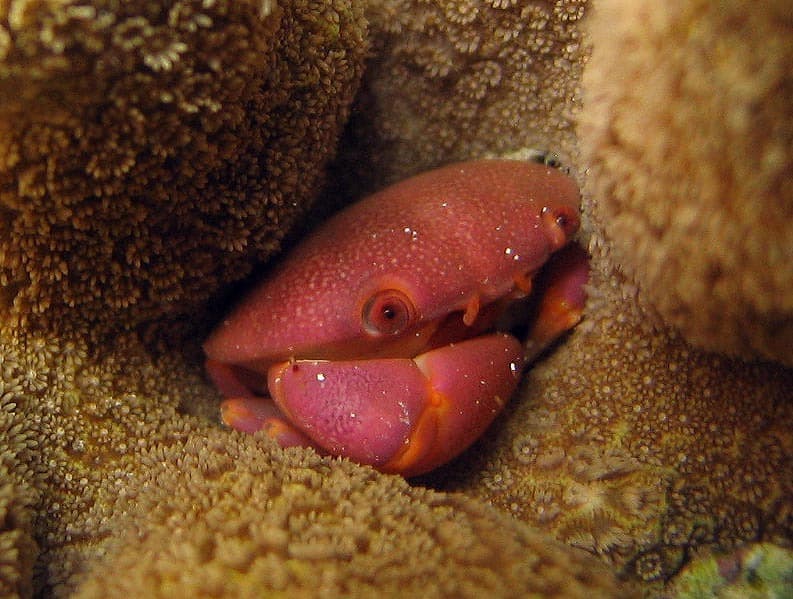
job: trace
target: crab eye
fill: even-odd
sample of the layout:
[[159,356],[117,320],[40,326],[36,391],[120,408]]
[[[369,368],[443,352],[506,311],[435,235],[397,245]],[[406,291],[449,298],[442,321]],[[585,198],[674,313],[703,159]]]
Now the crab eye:
[[412,302],[402,291],[387,289],[376,292],[364,305],[362,313],[364,329],[371,334],[380,335],[398,335],[407,329],[415,320],[416,312]]
[[543,208],[543,217],[554,223],[564,234],[568,238],[574,234],[580,225],[580,220],[577,212],[574,208],[567,206],[559,206],[552,209],[547,207]]
[[552,208],[548,207],[544,207],[541,212],[541,217],[545,225],[549,240],[554,248],[558,249],[566,244],[579,227],[580,221],[577,211],[572,206],[559,206]]

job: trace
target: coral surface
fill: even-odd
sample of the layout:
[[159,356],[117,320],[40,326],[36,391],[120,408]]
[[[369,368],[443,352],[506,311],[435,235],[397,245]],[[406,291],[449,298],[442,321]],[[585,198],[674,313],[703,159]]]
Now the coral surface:
[[787,545],[793,537],[793,401],[793,372],[775,364],[752,364],[689,347],[674,331],[653,328],[634,301],[622,297],[625,287],[617,285],[618,276],[596,270],[606,262],[594,246],[595,260],[586,319],[560,349],[530,371],[520,395],[498,427],[460,462],[432,480],[446,490],[462,491],[487,500],[516,517],[552,533],[554,537],[602,556],[629,577],[659,584],[673,576],[698,546],[728,549],[741,542],[763,539]]
[[590,169],[591,192],[597,199],[593,211],[613,246],[613,258],[641,288],[642,296],[690,341],[709,349],[746,357],[772,359],[793,366],[793,178],[793,71],[793,11],[785,0],[764,0],[751,4],[735,0],[715,4],[706,0],[678,0],[662,3],[628,0],[609,0],[597,4],[589,26],[593,50],[584,78],[586,110],[581,113],[582,160]]
[[556,0],[549,2],[506,0],[377,0],[370,2],[366,13],[371,22],[373,51],[364,80],[364,88],[347,134],[353,149],[342,157],[343,168],[336,177],[345,180],[352,178],[353,190],[371,189],[443,163],[485,155],[496,155],[526,147],[556,151],[569,163],[575,142],[573,114],[578,106],[578,83],[585,56],[580,27],[586,4],[586,0]]
[[[297,595],[339,596],[357,593],[398,595],[408,588],[427,596],[512,596],[532,592],[569,597],[610,596],[619,591],[615,578],[590,556],[564,546],[471,499],[412,488],[400,477],[387,477],[351,463],[319,457],[310,450],[282,451],[265,438],[232,433],[200,418],[182,414],[178,404],[201,401],[195,390],[206,389],[173,355],[155,361],[132,333],[104,346],[102,356],[90,356],[85,342],[4,332],[0,351],[5,392],[0,399],[0,413],[6,416],[3,454],[14,493],[5,492],[2,554],[3,594],[28,594],[38,538],[37,591],[58,596],[108,597],[196,595],[258,596],[268,590]],[[29,487],[42,491],[32,496]]]
[[730,553],[700,558],[682,573],[668,595],[677,599],[765,599],[771,597],[787,598],[793,595],[793,551],[772,545],[762,544],[753,544]]
[[107,558],[92,573],[76,595],[82,597],[173,596],[172,590],[195,596],[258,597],[273,591],[288,596],[476,597],[480,596],[609,597],[621,592],[613,576],[589,555],[574,552],[472,500],[413,488],[399,477],[386,477],[351,463],[318,458],[315,454],[294,449],[284,454],[262,439],[242,438],[215,430],[169,448],[165,455],[154,446],[140,456],[145,468],[138,468],[132,478],[123,482],[128,492],[110,504],[113,516],[108,520],[118,538],[110,544]]
[[3,314],[34,326],[80,326],[87,320],[95,337],[119,327],[130,328],[162,316],[192,314],[221,285],[244,277],[254,264],[272,255],[288,228],[314,197],[361,73],[365,30],[361,10],[348,2],[278,4],[270,1],[216,2],[126,2],[103,0],[89,3],[55,0],[0,3],[0,139],[0,274]]

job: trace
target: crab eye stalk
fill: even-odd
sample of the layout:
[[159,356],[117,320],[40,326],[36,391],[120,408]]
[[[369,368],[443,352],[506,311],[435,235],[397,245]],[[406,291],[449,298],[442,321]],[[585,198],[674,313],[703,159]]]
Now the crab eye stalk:
[[541,212],[541,218],[545,224],[548,235],[555,249],[558,249],[566,244],[579,227],[580,223],[580,218],[575,208],[568,206],[557,206],[552,208],[548,207],[544,207]]
[[367,300],[362,311],[362,322],[367,333],[378,336],[390,336],[400,334],[410,327],[416,320],[416,310],[412,302],[403,292],[393,289],[379,290]]

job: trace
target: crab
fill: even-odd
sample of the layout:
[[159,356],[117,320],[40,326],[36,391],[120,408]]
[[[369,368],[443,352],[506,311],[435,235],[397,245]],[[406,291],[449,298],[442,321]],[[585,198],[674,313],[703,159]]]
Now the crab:
[[[204,344],[207,374],[222,394],[221,417],[226,424],[243,432],[263,431],[283,447],[304,446],[408,477],[425,473],[457,457],[483,434],[515,391],[525,364],[581,319],[587,270],[586,256],[579,246],[569,243],[579,224],[579,191],[571,179],[558,170],[538,163],[504,160],[479,160],[450,165],[407,179],[348,207],[315,231],[221,321]],[[537,315],[525,345],[508,329],[516,314],[526,313],[532,302]],[[536,299],[535,278],[544,269],[543,297]]]

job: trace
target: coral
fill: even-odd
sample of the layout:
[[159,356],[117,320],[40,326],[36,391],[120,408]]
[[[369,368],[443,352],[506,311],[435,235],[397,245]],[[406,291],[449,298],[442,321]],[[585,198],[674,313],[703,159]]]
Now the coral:
[[583,0],[557,0],[550,2],[518,2],[506,0],[442,0],[434,3],[415,0],[373,0],[367,8],[374,46],[362,93],[348,133],[348,153],[337,171],[340,178],[353,180],[347,185],[359,193],[447,162],[485,155],[498,155],[524,147],[555,150],[569,163],[574,149],[573,114],[579,104],[578,81],[584,56],[579,24],[587,3]]
[[793,13],[785,0],[764,0],[751,6],[737,0],[715,4],[702,0],[679,0],[664,3],[607,0],[598,3],[588,26],[594,49],[583,78],[586,109],[581,112],[581,149],[584,162],[591,168],[590,193],[599,199],[592,210],[613,248],[612,259],[640,286],[642,299],[657,309],[664,321],[677,327],[686,339],[708,349],[747,357],[771,359],[793,366],[793,152]]
[[466,492],[486,500],[527,522],[551,532],[557,539],[601,555],[629,576],[649,582],[667,580],[683,566],[692,548],[710,546],[726,550],[741,542],[763,539],[786,544],[793,538],[793,401],[793,371],[770,364],[749,364],[689,347],[674,331],[654,328],[634,299],[625,297],[627,287],[614,272],[608,274],[604,248],[593,241],[593,277],[585,320],[562,347],[529,372],[524,390],[512,402],[511,411],[481,444],[474,447],[460,464],[447,470],[436,482],[440,489]]
[[15,359],[4,352],[0,357],[0,388],[0,437],[3,441],[0,445],[0,596],[8,597],[18,593],[25,596],[32,592],[31,582],[34,563],[39,548],[33,537],[32,523],[34,507],[39,499],[39,493],[30,485],[33,475],[31,455],[39,442],[22,421],[23,417],[16,409],[13,399],[15,391],[21,388],[20,373]]
[[[226,431],[214,422],[217,398],[201,376],[197,336],[179,351],[164,351],[208,321],[227,286],[269,257],[303,217],[323,179],[368,50],[362,4],[352,0],[121,2],[117,0],[18,0],[0,3],[0,473],[0,594],[55,596],[223,594],[357,594],[626,596],[603,561],[654,594],[693,558],[721,549],[752,565],[757,549],[738,550],[740,543],[760,540],[787,548],[793,543],[793,372],[775,364],[750,363],[693,348],[682,337],[712,348],[789,362],[790,263],[790,183],[778,174],[790,167],[790,10],[784,2],[764,0],[751,11],[735,0],[717,9],[700,0],[661,5],[613,0],[598,1],[589,29],[593,52],[584,105],[577,89],[587,53],[581,31],[586,1],[524,2],[513,0],[373,0],[366,4],[373,38],[366,85],[334,175],[336,188],[365,189],[442,162],[529,147],[553,151],[586,185],[583,235],[594,257],[587,319],[530,373],[522,391],[487,437],[450,468],[412,484],[306,450],[279,450],[263,438]],[[580,111],[584,161],[580,162],[574,122]],[[421,482],[468,495],[422,490]]]
[[131,329],[151,320],[193,314],[219,286],[248,275],[253,265],[272,255],[296,218],[302,216],[316,192],[362,70],[364,25],[362,11],[344,0],[319,4],[303,0],[282,5],[267,0],[150,2],[40,0],[0,4],[0,276],[3,314],[25,326],[82,328],[87,321],[96,340],[120,327]]
[[[18,544],[16,555],[4,556],[4,561],[14,563],[16,591],[22,592],[32,584],[30,573],[33,559],[38,557],[36,586],[63,585],[96,546],[91,546],[82,553],[74,550],[92,536],[101,538],[104,529],[98,526],[90,533],[78,533],[106,478],[118,479],[120,470],[131,468],[143,440],[154,442],[177,438],[188,425],[180,423],[176,410],[177,399],[190,400],[190,393],[180,389],[199,389],[201,382],[178,375],[178,364],[169,357],[156,369],[151,359],[133,335],[119,337],[115,342],[116,357],[108,345],[106,356],[90,356],[85,339],[57,338],[2,328],[0,332],[4,392],[0,398],[0,412],[7,421],[2,439],[2,455],[9,456],[5,461],[15,496],[5,520]],[[36,556],[35,538],[41,554]]]
[[[202,382],[174,353],[155,361],[133,333],[120,336],[98,356],[90,356],[85,341],[2,332],[3,380],[14,385],[1,397],[0,414],[25,420],[5,427],[1,448],[17,483],[9,500],[3,502],[5,521],[0,552],[4,582],[19,593],[29,589],[34,535],[41,544],[36,591],[66,597],[79,587],[78,596],[172,596],[176,594],[254,596],[268,590],[299,594],[310,590],[332,596],[376,591],[395,596],[411,588],[425,596],[478,595],[512,596],[527,592],[569,597],[612,596],[620,589],[615,578],[589,555],[569,549],[473,500],[412,488],[400,477],[388,477],[350,462],[321,458],[308,449],[281,450],[264,437],[231,433],[207,421],[183,414],[179,406],[205,400]],[[41,491],[38,496],[20,497],[28,485]],[[43,516],[33,522],[31,508]]]
[[[128,491],[112,504],[117,541],[111,543],[106,558],[91,573],[77,593],[77,597],[171,596],[176,588],[180,595],[253,597],[274,592],[288,596],[403,596],[416,593],[427,597],[536,595],[546,597],[612,596],[620,590],[612,576],[589,556],[575,552],[471,500],[412,488],[402,479],[384,476],[346,461],[332,461],[295,450],[283,454],[267,442],[210,431],[162,452],[153,446],[139,456],[143,464],[123,486]],[[127,539],[141,539],[132,545]]]
[[678,599],[710,599],[714,598],[727,599],[762,599],[770,597],[789,597],[793,588],[793,551],[767,543],[750,545],[726,555],[717,555],[699,558],[683,571],[674,585],[668,596]]

